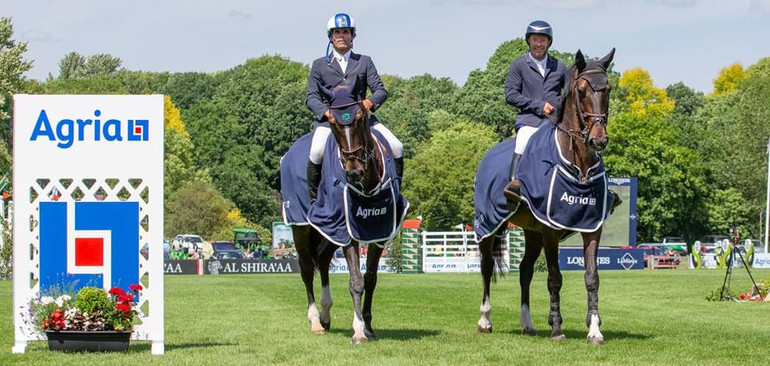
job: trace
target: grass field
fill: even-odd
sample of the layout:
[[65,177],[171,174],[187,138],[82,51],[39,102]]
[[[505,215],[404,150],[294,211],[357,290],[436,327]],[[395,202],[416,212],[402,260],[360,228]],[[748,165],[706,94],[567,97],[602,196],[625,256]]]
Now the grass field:
[[[166,354],[152,357],[149,342],[132,341],[129,353],[107,354],[71,354],[48,352],[46,342],[32,342],[24,355],[13,354],[12,283],[0,280],[0,364],[53,365],[277,365],[543,365],[571,364],[586,365],[648,365],[767,364],[770,360],[770,303],[741,303],[707,302],[704,296],[721,285],[725,272],[716,270],[660,270],[656,271],[601,271],[600,308],[606,345],[592,346],[586,343],[586,297],[582,272],[563,272],[562,309],[567,340],[560,342],[550,340],[547,322],[548,298],[545,273],[536,273],[533,283],[532,304],[534,323],[539,332],[536,337],[520,336],[518,275],[514,273],[498,280],[492,289],[492,315],[494,334],[475,334],[481,296],[481,278],[479,274],[381,275],[374,303],[374,325],[380,340],[357,346],[350,345],[352,310],[346,275],[332,275],[334,304],[331,333],[322,336],[310,334],[306,317],[305,296],[299,275],[166,276],[165,304]],[[733,275],[733,286],[745,291],[751,287],[748,277],[741,268]],[[753,270],[756,279],[770,279],[770,270]]]

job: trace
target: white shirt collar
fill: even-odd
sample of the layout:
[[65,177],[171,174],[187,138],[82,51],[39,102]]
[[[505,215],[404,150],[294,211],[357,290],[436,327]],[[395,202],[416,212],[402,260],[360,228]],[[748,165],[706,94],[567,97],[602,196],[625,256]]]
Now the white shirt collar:
[[339,54],[336,50],[333,50],[333,54],[334,58],[338,60],[338,61],[344,58],[345,61],[347,62],[349,59],[352,51],[350,50],[349,50],[343,55]]
[[540,61],[536,59],[532,56],[531,52],[528,52],[528,54],[531,60],[536,63],[541,65],[544,69],[547,64],[548,59],[548,55],[546,52],[546,54],[542,61]]

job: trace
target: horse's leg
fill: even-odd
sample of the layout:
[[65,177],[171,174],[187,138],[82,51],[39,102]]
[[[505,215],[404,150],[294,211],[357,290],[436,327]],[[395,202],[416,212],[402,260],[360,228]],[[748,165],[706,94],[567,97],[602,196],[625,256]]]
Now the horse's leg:
[[549,324],[552,328],[551,339],[558,340],[563,340],[565,337],[561,328],[563,320],[560,311],[560,292],[562,285],[562,274],[561,276],[558,260],[558,247],[562,232],[548,229],[545,229],[543,233],[544,247],[544,251],[547,263],[548,275],[547,285],[550,296],[550,310],[548,320]]
[[359,344],[367,341],[364,331],[364,324],[361,307],[361,301],[364,285],[360,270],[360,262],[358,246],[358,242],[353,242],[343,249],[349,269],[350,277],[349,287],[353,302],[354,307],[353,326],[354,333],[351,339],[351,344]]
[[372,318],[372,312],[371,310],[374,292],[377,284],[377,277],[379,262],[383,249],[374,244],[369,244],[368,247],[366,257],[366,272],[364,276],[364,299],[362,313],[365,324],[364,332],[366,337],[369,339],[375,339],[376,337],[371,324]]
[[534,265],[541,252],[543,245],[543,237],[541,233],[529,230],[524,230],[525,236],[525,253],[520,266],[521,307],[520,320],[523,335],[536,335],[536,331],[532,322],[529,303],[530,303],[530,286],[534,272]]
[[315,252],[313,244],[310,239],[310,226],[292,226],[293,235],[298,256],[299,266],[300,264],[301,277],[305,286],[306,290],[308,304],[307,309],[307,316],[311,326],[311,332],[317,334],[324,334],[325,331],[319,320],[319,313],[315,301],[313,285],[315,272]]
[[497,232],[491,236],[485,238],[479,243],[480,263],[483,285],[483,292],[482,301],[480,307],[481,317],[477,324],[477,333],[492,333],[492,324],[490,316],[491,312],[490,289],[491,280],[494,274],[494,265],[495,261],[493,255],[493,249],[496,240],[502,240],[497,237]]
[[338,248],[338,246],[328,243],[319,257],[319,272],[321,280],[322,290],[322,300],[321,298],[322,307],[320,315],[320,324],[326,331],[330,331],[330,325],[331,321],[330,310],[333,304],[330,288],[329,273],[330,264],[335,252]]
[[598,301],[599,279],[597,267],[597,255],[602,228],[592,233],[583,233],[584,250],[585,280],[588,302],[588,311],[586,321],[589,330],[587,338],[588,342],[592,344],[604,344],[603,336],[600,330],[601,321],[598,312]]

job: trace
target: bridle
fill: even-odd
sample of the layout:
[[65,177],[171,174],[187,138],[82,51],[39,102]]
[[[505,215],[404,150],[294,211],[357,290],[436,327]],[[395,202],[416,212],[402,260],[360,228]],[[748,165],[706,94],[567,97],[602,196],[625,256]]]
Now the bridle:
[[[568,135],[571,140],[575,140],[582,141],[584,145],[588,144],[590,130],[597,122],[606,128],[608,122],[607,113],[598,114],[594,113],[588,113],[583,111],[582,104],[577,98],[578,94],[577,87],[577,81],[587,75],[600,73],[605,74],[607,72],[602,69],[585,70],[578,74],[573,81],[573,86],[571,91],[576,105],[576,112],[580,126],[584,126],[582,130],[576,131],[564,127],[561,123],[557,124],[557,128]],[[585,119],[590,117],[592,119],[592,123],[588,124],[584,123]],[[570,145],[572,147],[572,141]]]
[[[366,148],[366,140],[372,137],[369,136],[364,136],[365,143],[349,150],[343,149],[340,144],[340,156],[339,158],[340,162],[343,166],[350,160],[356,160],[362,162],[364,171],[366,171],[368,167],[369,161],[374,161],[376,155],[374,154],[373,146],[370,148]],[[369,114],[366,110],[361,100],[356,101],[356,102],[344,105],[336,106],[333,108],[342,108],[347,107],[358,102],[361,112],[362,110],[365,116],[362,123],[369,124]],[[363,148],[364,152],[362,157],[359,157],[356,153]],[[352,141],[349,137],[351,136],[347,134],[348,140],[348,146],[352,146]],[[343,126],[343,130],[350,130],[351,126]]]

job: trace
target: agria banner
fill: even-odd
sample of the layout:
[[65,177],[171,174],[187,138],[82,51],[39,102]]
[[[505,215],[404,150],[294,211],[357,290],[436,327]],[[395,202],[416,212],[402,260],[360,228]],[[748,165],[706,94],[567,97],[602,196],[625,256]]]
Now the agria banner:
[[[85,286],[128,289],[129,285],[139,283],[144,289],[137,305],[142,323],[134,328],[132,338],[152,341],[152,354],[164,353],[163,314],[163,159],[164,102],[162,95],[131,96],[73,95],[14,95],[14,102],[14,281],[15,353],[24,352],[28,341],[44,339],[23,316],[30,300],[57,293],[73,293]],[[140,252],[146,244],[148,251]]]

